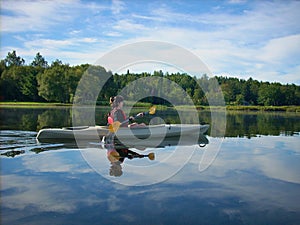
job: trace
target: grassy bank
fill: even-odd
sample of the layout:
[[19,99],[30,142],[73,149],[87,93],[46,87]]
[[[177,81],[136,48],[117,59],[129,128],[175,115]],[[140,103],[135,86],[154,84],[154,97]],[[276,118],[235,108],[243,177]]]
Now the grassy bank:
[[228,110],[243,111],[267,111],[276,112],[274,111],[283,112],[299,112],[300,114],[300,106],[226,106],[227,111]]
[[[262,112],[293,112],[300,113],[300,106],[226,106],[226,110],[229,111],[243,111],[247,112],[248,111],[257,112],[261,111]],[[225,109],[225,107],[219,106],[196,106],[196,109],[199,110],[210,110],[214,111],[223,110]],[[194,108],[194,106],[178,106],[177,109],[187,110],[190,108]]]
[[[300,106],[226,106],[226,110],[235,111],[264,111],[277,112],[275,111],[282,112],[295,112],[300,113]],[[0,107],[53,107],[71,107],[72,105],[73,104],[57,103],[51,103],[31,102],[0,102]],[[224,108],[225,107],[215,106],[197,106],[195,107],[199,110],[223,110]],[[152,105],[149,103],[137,103],[133,106],[138,107],[149,107]],[[179,106],[178,108],[186,109],[189,107],[187,106]],[[157,106],[163,109],[168,107],[165,106]]]
[[0,107],[32,107],[67,107],[72,106],[72,104],[58,103],[52,103],[34,102],[0,102]]

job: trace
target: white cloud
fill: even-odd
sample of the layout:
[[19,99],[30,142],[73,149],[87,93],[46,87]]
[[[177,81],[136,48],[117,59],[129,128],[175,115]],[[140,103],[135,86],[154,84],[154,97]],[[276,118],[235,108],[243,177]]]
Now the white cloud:
[[228,3],[231,4],[239,4],[244,3],[248,0],[229,0]]
[[120,32],[125,32],[123,33],[132,32],[149,31],[150,29],[149,27],[143,26],[145,25],[133,21],[128,19],[124,19],[117,21],[117,22],[112,28]]
[[46,31],[51,26],[56,23],[69,21],[72,16],[64,11],[72,5],[72,1],[66,1],[62,2],[58,1],[18,1],[17,5],[14,1],[3,1],[1,6],[3,11],[7,11],[11,13],[8,15],[2,15],[2,28],[1,28],[3,32],[22,32],[31,30],[40,31]]
[[[57,155],[52,153],[50,155],[47,151],[38,155],[38,162],[32,159],[32,157],[36,157],[37,156],[28,157],[24,157],[23,160],[23,165],[28,169],[37,172],[69,172],[84,173],[88,173],[93,172],[92,169],[88,168],[82,168],[78,167],[78,164],[74,163],[73,162],[63,158],[64,157],[60,157],[61,155]],[[60,154],[63,152],[61,151],[60,150]]]
[[275,64],[281,63],[283,61],[287,63],[288,64],[292,64],[299,63],[300,53],[300,34],[296,35],[294,35],[282,37],[280,38],[272,39],[261,49],[261,53],[262,54],[258,55],[258,58],[263,60],[263,61]]
[[2,190],[16,189],[19,191],[11,195],[6,195],[1,197],[1,204],[6,207],[12,209],[23,210],[29,205],[39,212],[51,212],[70,213],[75,211],[80,203],[91,205],[98,204],[105,201],[101,199],[96,199],[92,196],[85,196],[85,199],[77,199],[72,196],[77,196],[74,190],[70,189],[69,187],[64,184],[60,184],[55,181],[46,180],[40,177],[33,176],[29,176],[25,177],[12,174],[13,175],[8,175],[2,176],[3,185],[2,186]]
[[112,37],[120,37],[124,35],[120,32],[117,32],[113,31],[111,32],[105,32],[104,35]]
[[[8,0],[2,2],[1,6],[3,12],[7,12],[6,14],[2,13],[1,18],[2,22],[2,26],[1,28],[2,32],[27,32],[32,31],[45,32],[58,31],[58,26],[61,27],[75,24],[74,21],[79,22],[83,22],[83,16],[87,18],[90,16],[94,16],[104,11],[110,10],[109,7],[101,4],[92,2],[88,3],[77,0],[71,0],[61,1],[57,0],[49,1],[51,0],[41,1],[32,1],[24,0],[18,1],[18,5],[13,1],[6,1]],[[77,28],[75,32],[79,32]],[[63,30],[64,34],[67,30]]]
[[114,14],[118,14],[120,13],[125,9],[125,5],[122,1],[118,0],[112,0],[112,13]]
[[137,14],[133,13],[131,16],[133,17],[131,18],[136,18],[140,20],[140,19],[144,20],[155,21],[160,21],[160,22],[164,20],[160,17],[154,16],[149,16]]

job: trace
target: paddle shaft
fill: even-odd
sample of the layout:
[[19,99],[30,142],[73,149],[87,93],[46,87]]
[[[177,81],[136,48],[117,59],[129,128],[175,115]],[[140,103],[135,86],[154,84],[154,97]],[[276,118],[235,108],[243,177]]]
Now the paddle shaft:
[[[120,125],[122,125],[126,123],[139,117],[140,117],[140,113],[136,115],[137,116],[127,118],[127,119],[120,123]],[[150,113],[143,112],[142,114],[143,116],[147,114],[148,114]]]
[[130,156],[130,157],[129,158],[128,156],[126,157],[130,159],[131,158],[142,158],[146,157],[150,159],[150,160],[154,160],[154,153],[150,153],[146,155],[138,154],[134,155],[136,154]]

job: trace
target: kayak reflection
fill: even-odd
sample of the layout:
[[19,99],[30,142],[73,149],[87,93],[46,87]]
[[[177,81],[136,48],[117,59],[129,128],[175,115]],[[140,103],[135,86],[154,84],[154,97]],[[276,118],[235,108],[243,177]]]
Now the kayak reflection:
[[199,147],[205,147],[209,142],[206,136],[202,134],[191,134],[187,135],[184,135],[171,137],[159,138],[137,139],[131,140],[133,139],[122,139],[120,140],[117,138],[114,139],[114,144],[116,145],[125,146],[128,148],[146,149],[147,148],[161,148],[173,146],[186,146],[199,145]]
[[[96,141],[92,140],[83,140],[79,142],[61,139],[59,141],[55,140],[48,140],[44,142],[37,141],[33,135],[31,141],[27,140],[26,145],[23,144],[23,139],[20,139],[20,144],[17,139],[14,148],[7,146],[2,148],[1,157],[22,157],[33,153],[38,154],[42,154],[46,152],[51,153],[50,158],[52,154],[57,154],[62,160],[74,155],[63,152],[76,151],[80,151],[81,153],[88,162],[93,162],[90,165],[98,171],[103,171],[108,176],[120,177],[123,173],[122,168],[127,171],[130,166],[137,165],[144,167],[150,165],[158,165],[162,161],[171,155],[183,155],[191,149],[199,150],[209,142],[205,135],[188,134],[190,135],[185,135],[161,138],[155,137],[144,139],[131,139],[129,138],[121,140],[113,136],[111,137],[107,136],[101,140]],[[181,160],[183,158],[177,158],[177,160]],[[180,149],[176,147],[180,145]]]

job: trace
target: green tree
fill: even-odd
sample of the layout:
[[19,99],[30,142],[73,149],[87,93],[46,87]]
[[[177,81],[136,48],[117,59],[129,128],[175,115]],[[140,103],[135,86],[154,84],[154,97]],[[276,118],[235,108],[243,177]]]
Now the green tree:
[[11,51],[13,52],[8,52],[8,54],[5,59],[5,62],[6,66],[10,67],[11,66],[23,66],[25,64],[25,60],[19,56],[18,57],[15,50]]
[[221,87],[225,100],[226,104],[232,104],[236,103],[236,101],[237,95],[241,94],[242,90],[241,92],[242,81],[236,78],[218,77],[215,78],[218,80],[219,84]]
[[101,94],[105,94],[105,90],[102,88],[105,84],[107,80],[111,77],[111,73],[106,71],[103,67],[91,65],[88,68],[84,73],[84,79],[82,79],[76,89],[76,95],[74,99],[74,102],[80,104],[93,104],[98,98],[99,100],[99,94],[100,90],[103,90],[100,94],[100,96],[102,96]]
[[3,58],[0,62],[0,79],[2,77],[2,73],[6,70],[6,64],[4,59]]
[[252,79],[250,77],[250,79],[243,83],[242,89],[241,92],[240,96],[241,94],[243,97],[242,104],[244,104],[244,102],[250,103],[250,102],[252,98],[251,87],[251,83]]
[[67,92],[69,97],[68,102],[73,102],[77,86],[82,76],[88,67],[90,65],[86,64],[83,64],[83,65],[71,67],[67,70],[66,79],[65,85],[67,86],[65,88]]
[[24,71],[22,67],[16,66],[10,66],[9,68],[5,70],[2,74],[2,86],[1,88],[4,95],[4,99],[7,100],[23,100],[21,90],[20,85],[22,82],[22,75]]
[[1,78],[1,89],[3,94],[3,98],[6,100],[30,101],[34,101],[38,99],[37,90],[36,73],[37,74],[34,68],[30,66],[10,66],[10,67],[3,71]]
[[223,93],[226,104],[230,104],[234,102],[235,98],[235,96],[233,88],[227,83],[223,83],[222,85],[221,83],[221,88]]
[[6,75],[3,77],[1,77],[0,84],[1,96],[1,100],[21,100],[21,94],[16,83],[9,77],[7,77]]
[[37,67],[47,68],[48,67],[48,63],[40,53],[38,52],[35,57],[31,64],[32,66]]
[[38,74],[37,78],[38,84],[38,91],[39,95],[48,101],[53,102],[61,102],[65,103],[70,101],[70,95],[68,91],[68,86],[67,88],[68,81],[66,80],[68,72],[69,66],[69,65],[64,64],[63,65],[61,61],[57,60],[52,63],[52,64],[50,68],[45,69],[44,73],[42,73]]
[[284,98],[280,90],[280,84],[277,83],[273,84],[268,83],[270,82],[265,82],[267,83],[262,84],[259,90],[258,95],[258,102],[260,105],[271,106],[277,106],[282,105],[283,99]]
[[257,80],[252,80],[252,79],[251,77],[248,81],[250,84],[250,95],[251,95],[249,100],[250,104],[255,105],[259,104],[258,103],[258,93],[260,84],[259,83]]
[[203,98],[205,97],[203,92],[201,88],[199,87],[195,89],[194,92],[193,98],[192,98],[194,103],[198,105],[203,104],[204,104]]
[[236,94],[236,99],[235,103],[238,105],[243,105],[245,101],[244,95],[242,94],[238,94],[237,96]]

